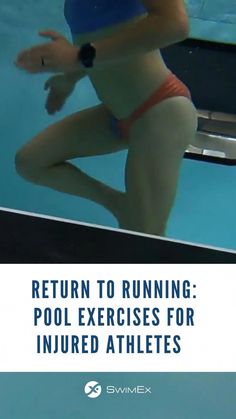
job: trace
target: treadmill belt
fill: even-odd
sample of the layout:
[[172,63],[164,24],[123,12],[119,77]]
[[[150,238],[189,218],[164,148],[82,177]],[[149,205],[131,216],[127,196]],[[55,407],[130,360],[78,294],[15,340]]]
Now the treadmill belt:
[[0,213],[0,226],[1,230],[0,243],[0,263],[121,263],[236,263],[236,253],[207,248],[158,238],[146,237],[128,233],[67,222],[60,220],[53,220],[28,214],[16,213],[3,210]]

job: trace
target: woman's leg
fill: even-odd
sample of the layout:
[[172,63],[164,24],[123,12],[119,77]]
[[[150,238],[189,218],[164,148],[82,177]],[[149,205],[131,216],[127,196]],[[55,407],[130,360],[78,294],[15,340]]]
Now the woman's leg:
[[188,145],[192,140],[197,128],[197,117],[195,108],[188,99],[181,97],[175,97],[164,101],[152,108],[139,119],[134,125],[131,131],[131,138],[126,167],[127,212],[120,218],[120,227],[123,228],[156,235],[164,235],[168,218],[174,201],[182,158],[185,151]]
[[81,157],[99,155],[115,152],[125,148],[125,144],[111,132],[109,125],[109,113],[103,105],[98,106],[76,113],[49,127],[20,149],[16,156],[16,170],[23,177],[31,182],[49,187],[59,191],[89,199],[103,205],[117,217],[119,214],[119,208],[123,206],[123,198],[124,194],[106,185],[87,175],[78,168],[67,161],[77,157]]

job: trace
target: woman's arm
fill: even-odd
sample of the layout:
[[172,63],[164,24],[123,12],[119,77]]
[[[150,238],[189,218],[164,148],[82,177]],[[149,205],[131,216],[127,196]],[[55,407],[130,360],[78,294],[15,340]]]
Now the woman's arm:
[[71,72],[64,73],[63,76],[68,80],[72,82],[76,83],[86,76],[87,76],[87,71],[83,68],[79,68],[78,70]]
[[[188,20],[183,0],[142,0],[148,12],[147,16],[140,20],[129,24],[125,28],[106,39],[96,41],[94,45],[96,49],[96,57],[94,61],[94,66],[96,67],[118,62],[146,52],[162,48],[185,39],[188,35]],[[71,44],[60,34],[51,30],[46,31],[41,31],[40,35],[51,39],[51,42],[37,46],[21,52],[17,57],[16,64],[19,68],[23,69],[31,73],[46,72],[73,72],[83,70],[83,64],[78,60],[79,48]]]
[[188,23],[188,19],[183,0],[141,0],[147,10],[148,14],[145,18],[131,24],[118,33],[106,39],[95,42],[94,45],[96,49],[96,58],[94,62],[94,66],[124,60],[133,56],[137,55],[157,49],[162,48],[185,39],[188,35],[189,28]]

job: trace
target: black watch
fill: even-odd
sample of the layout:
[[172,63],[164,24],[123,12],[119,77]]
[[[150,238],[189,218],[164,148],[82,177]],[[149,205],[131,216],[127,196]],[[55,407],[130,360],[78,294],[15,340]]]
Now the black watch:
[[78,58],[84,67],[89,68],[93,67],[93,63],[96,56],[96,48],[90,43],[86,43],[81,46],[78,53]]

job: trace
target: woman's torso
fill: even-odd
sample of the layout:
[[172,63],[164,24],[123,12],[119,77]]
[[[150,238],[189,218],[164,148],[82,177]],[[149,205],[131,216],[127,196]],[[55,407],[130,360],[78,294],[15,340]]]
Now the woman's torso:
[[[105,66],[95,67],[87,72],[99,98],[112,112],[119,119],[127,116],[136,108],[161,85],[169,71],[163,61],[160,52],[157,50],[130,59]],[[139,16],[134,16],[124,22],[119,22],[114,25],[98,29],[94,31],[73,35],[74,43],[78,45],[89,42],[95,42],[114,35],[118,33],[128,25],[140,19],[145,18],[146,14],[139,12]],[[95,2],[99,3],[99,0],[91,0]]]

